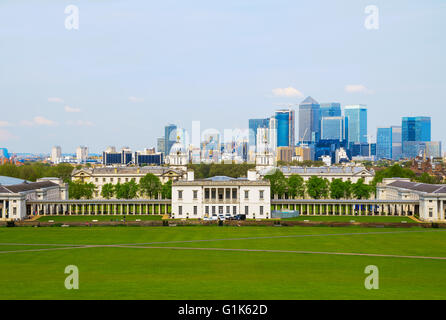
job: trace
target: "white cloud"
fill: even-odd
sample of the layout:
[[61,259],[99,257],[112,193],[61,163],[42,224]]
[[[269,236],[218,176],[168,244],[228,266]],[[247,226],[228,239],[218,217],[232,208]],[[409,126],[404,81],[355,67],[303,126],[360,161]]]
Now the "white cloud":
[[287,87],[289,88],[277,88],[272,90],[274,96],[285,97],[303,97],[303,95],[300,91],[295,88],[291,87]]
[[20,122],[22,125],[27,126],[56,126],[57,124],[57,123],[42,116],[35,116],[31,121],[29,120],[24,120]]
[[88,127],[94,126],[94,123],[90,122],[92,121],[84,120],[78,120],[74,121],[69,121],[68,120],[67,125],[73,126],[77,126]]
[[63,103],[64,101],[63,99],[56,97],[50,97],[49,99],[48,97],[48,102],[59,103]]
[[7,141],[13,139],[17,138],[16,137],[8,131],[3,129],[0,129],[0,141]]
[[143,98],[133,97],[135,96],[131,96],[127,99],[130,99],[128,100],[134,103],[143,102],[144,100]]
[[77,113],[82,111],[78,108],[71,107],[67,105],[64,107],[65,111],[65,112],[70,113]]
[[12,125],[12,124],[6,121],[0,121],[0,127],[11,127]]
[[345,86],[345,91],[348,93],[359,93],[372,94],[373,92],[373,90],[368,89],[368,88],[361,84],[351,84]]

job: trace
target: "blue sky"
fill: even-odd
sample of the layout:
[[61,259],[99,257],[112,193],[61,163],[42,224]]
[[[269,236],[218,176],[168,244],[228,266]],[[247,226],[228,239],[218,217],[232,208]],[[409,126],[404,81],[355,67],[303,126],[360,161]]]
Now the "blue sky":
[[[369,134],[376,135],[376,126],[400,125],[402,116],[420,115],[432,117],[433,139],[446,142],[443,120],[446,115],[446,54],[446,2],[439,0],[335,1],[236,0],[214,1],[174,1],[88,0],[55,1],[1,0],[0,5],[0,146],[15,152],[50,152],[52,145],[61,145],[64,152],[74,152],[77,145],[87,145],[92,152],[100,152],[109,145],[121,146],[127,145],[134,149],[154,146],[166,123],[176,123],[189,129],[193,120],[201,120],[201,128],[247,128],[249,118],[270,116],[280,106],[300,103],[308,94],[320,102],[336,101],[343,104],[366,104],[369,109]],[[380,25],[379,30],[368,30],[363,26],[367,15],[364,11],[369,4],[379,7]],[[79,30],[67,30],[64,25],[67,15],[63,11],[71,3],[79,8]]]

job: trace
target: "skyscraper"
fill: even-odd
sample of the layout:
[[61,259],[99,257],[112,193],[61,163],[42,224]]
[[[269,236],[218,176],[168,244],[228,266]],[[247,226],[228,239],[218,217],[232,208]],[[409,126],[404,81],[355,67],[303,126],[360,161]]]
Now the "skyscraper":
[[307,97],[299,106],[299,141],[305,143],[317,143],[320,139],[320,106],[318,102],[311,97]]
[[170,125],[165,126],[164,145],[165,148],[164,151],[165,156],[169,155],[170,151],[171,148],[176,141],[177,139],[177,135],[176,130],[177,132],[177,126],[173,124],[168,124]]
[[348,121],[348,143],[368,143],[367,135],[368,131],[367,130],[367,109],[365,105],[351,105],[349,106],[345,106],[344,110],[344,114]]
[[431,117],[402,117],[402,148],[403,156],[407,158],[414,158],[418,156],[422,148],[420,148],[421,142],[431,142]]
[[320,117],[321,119],[324,117],[338,117],[342,115],[341,107],[340,103],[321,103],[320,106]]
[[321,140],[336,140],[341,141],[345,140],[346,136],[346,132],[345,130],[346,126],[346,122],[344,117],[340,116],[333,117],[323,117],[321,120]]
[[78,163],[85,163],[87,162],[88,154],[88,147],[84,146],[79,146],[76,151],[76,158]]
[[277,147],[293,147],[294,149],[295,143],[295,114],[294,110],[288,109],[283,110],[276,110],[275,117],[277,121]]
[[377,129],[377,138],[376,155],[378,160],[381,159],[392,159],[392,147],[393,141],[392,128],[387,128],[381,127]]
[[252,148],[256,146],[257,136],[257,129],[262,128],[269,128],[269,119],[267,118],[265,119],[249,119],[249,147]]
[[402,157],[402,127],[400,126],[391,126],[392,132],[392,160],[396,161],[401,159]]
[[61,154],[61,147],[59,146],[55,146],[52,148],[51,157],[51,162],[55,164],[58,164],[61,160],[62,155]]

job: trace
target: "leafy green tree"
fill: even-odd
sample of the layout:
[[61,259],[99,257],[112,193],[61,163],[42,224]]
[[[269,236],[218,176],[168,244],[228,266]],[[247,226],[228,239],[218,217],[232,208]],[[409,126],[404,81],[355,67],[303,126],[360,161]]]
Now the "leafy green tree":
[[162,185],[161,194],[163,199],[171,199],[172,197],[172,181],[170,180],[168,181]]
[[140,188],[142,195],[146,195],[153,199],[155,197],[160,193],[162,185],[161,182],[159,178],[153,174],[150,173],[141,178],[140,183]]
[[288,185],[286,179],[283,174],[280,170],[275,170],[275,172],[271,174],[265,176],[264,179],[270,181],[271,189],[271,196],[277,195],[281,197],[286,193]]
[[101,192],[101,196],[104,198],[109,199],[114,197],[115,193],[115,188],[113,184],[109,183],[106,183],[108,184],[103,185]]
[[349,180],[348,180],[344,182],[344,196],[346,199],[350,199],[352,198],[353,190],[352,182]]
[[330,187],[330,197],[333,199],[340,199],[346,197],[346,183],[344,183],[342,179],[335,179],[331,182]]
[[352,186],[353,195],[358,199],[369,199],[374,189],[373,186],[372,186],[365,184],[364,179],[361,178],[354,184]]
[[70,181],[69,184],[69,198],[74,199],[91,199],[93,198],[93,194],[96,189],[96,186],[92,183],[87,183],[79,181]]
[[394,165],[385,169],[379,170],[375,172],[375,177],[373,181],[374,186],[378,183],[382,182],[384,178],[397,178],[395,177],[404,178],[409,178],[413,180],[415,179],[415,173],[411,170],[410,169],[401,167],[398,163]]
[[439,184],[442,182],[441,179],[435,176],[432,176],[426,172],[423,173],[423,174],[415,179],[417,182],[429,184]]
[[318,199],[327,198],[329,194],[329,181],[326,179],[321,178],[316,176],[312,176],[307,182],[306,184],[307,192],[310,197],[314,199]]
[[290,198],[294,198],[298,197],[303,198],[305,197],[305,184],[304,180],[300,175],[294,174],[287,179],[287,190],[290,197]]

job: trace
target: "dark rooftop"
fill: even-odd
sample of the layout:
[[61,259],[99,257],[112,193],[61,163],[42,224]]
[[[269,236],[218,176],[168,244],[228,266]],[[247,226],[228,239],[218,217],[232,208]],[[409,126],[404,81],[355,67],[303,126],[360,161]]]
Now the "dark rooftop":
[[427,184],[414,182],[404,181],[396,181],[394,182],[389,184],[389,186],[406,189],[416,191],[427,193],[446,193],[446,185],[442,184]]
[[50,181],[41,181],[39,182],[25,183],[7,186],[0,186],[0,193],[16,193],[34,190],[44,188],[59,186],[55,183]]

